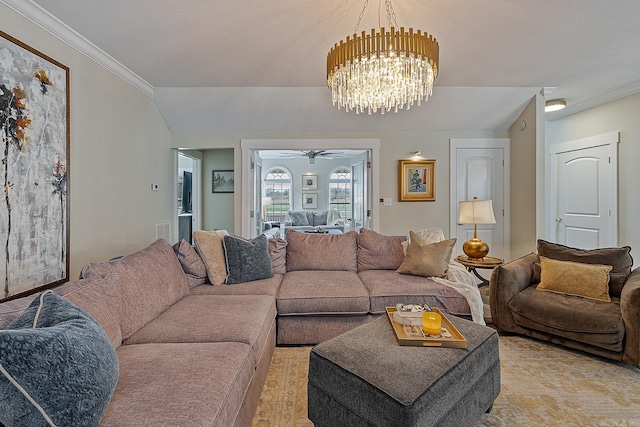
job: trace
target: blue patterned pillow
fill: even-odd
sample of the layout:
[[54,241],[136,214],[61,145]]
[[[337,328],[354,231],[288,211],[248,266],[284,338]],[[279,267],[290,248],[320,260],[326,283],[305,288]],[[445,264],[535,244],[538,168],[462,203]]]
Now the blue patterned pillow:
[[102,417],[115,389],[119,372],[119,363],[114,349],[105,332],[93,318],[73,303],[50,291],[46,291],[35,298],[29,307],[4,330],[0,330],[0,423],[9,426],[41,426],[45,425],[70,426],[96,426]]
[[274,275],[268,250],[268,238],[263,234],[250,241],[239,237],[231,236],[224,236],[224,246],[228,275],[225,283],[230,284],[234,284],[263,279],[270,278]]
[[298,211],[294,212],[292,211],[288,211],[288,216],[292,223],[292,226],[308,226],[310,225],[307,217],[306,212],[302,211],[302,212]]

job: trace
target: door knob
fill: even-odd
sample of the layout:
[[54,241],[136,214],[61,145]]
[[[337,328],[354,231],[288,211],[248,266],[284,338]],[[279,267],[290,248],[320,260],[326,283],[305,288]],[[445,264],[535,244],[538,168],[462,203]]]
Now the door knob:
[[558,217],[557,217],[555,221],[559,223],[563,221],[562,218]]

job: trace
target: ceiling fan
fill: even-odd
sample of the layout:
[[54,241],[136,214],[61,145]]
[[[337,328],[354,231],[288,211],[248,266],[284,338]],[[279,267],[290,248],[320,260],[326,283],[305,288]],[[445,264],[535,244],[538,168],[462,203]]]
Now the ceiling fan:
[[316,158],[324,158],[330,160],[336,157],[342,157],[342,152],[331,151],[325,150],[299,150],[299,153],[291,153],[284,156],[292,158],[308,157],[309,164],[314,164]]

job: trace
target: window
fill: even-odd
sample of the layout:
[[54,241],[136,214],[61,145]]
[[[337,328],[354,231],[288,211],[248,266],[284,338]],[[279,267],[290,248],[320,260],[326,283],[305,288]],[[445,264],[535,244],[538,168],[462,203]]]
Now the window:
[[351,215],[351,172],[349,168],[345,167],[338,167],[330,174],[328,183],[329,191],[329,202],[330,208],[338,210],[345,223],[349,222]]
[[264,197],[263,201],[264,221],[285,221],[286,211],[290,210],[290,203],[291,185],[292,181],[290,172],[281,167],[275,167],[268,170],[263,181],[264,189],[263,193]]

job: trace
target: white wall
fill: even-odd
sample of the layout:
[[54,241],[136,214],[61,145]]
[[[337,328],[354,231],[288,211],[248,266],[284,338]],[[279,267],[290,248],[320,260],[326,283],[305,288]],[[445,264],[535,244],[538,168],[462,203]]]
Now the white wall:
[[[146,246],[155,239],[155,222],[173,221],[173,173],[173,152],[170,148],[170,133],[153,100],[121,79],[5,6],[0,3],[0,27],[3,31],[60,62],[70,68],[70,201],[70,279],[76,279],[82,266],[90,261],[99,261],[126,254]],[[151,192],[151,183],[159,183],[159,191]]]
[[[466,131],[448,131],[418,132],[414,131],[384,132],[328,132],[301,133],[297,132],[242,132],[172,133],[172,146],[176,148],[188,147],[198,149],[229,147],[235,149],[234,163],[237,177],[241,169],[240,142],[241,138],[270,139],[298,139],[302,138],[315,139],[326,139],[363,138],[380,139],[381,143],[379,162],[380,197],[391,197],[393,202],[391,207],[380,206],[380,224],[379,231],[385,234],[405,235],[411,230],[433,227],[441,227],[449,236],[449,139],[467,137],[509,137],[508,132]],[[398,160],[408,158],[417,150],[422,150],[424,158],[436,159],[436,202],[398,202]],[[237,191],[234,199],[236,231],[241,223],[240,196]],[[283,128],[288,118],[282,116]]]
[[560,119],[546,123],[546,142],[548,146],[573,140],[615,131],[620,131],[619,158],[619,246],[628,245],[633,248],[632,254],[636,259],[640,259],[640,226],[638,213],[640,209],[640,200],[637,189],[640,178],[640,168],[638,164],[640,159],[640,93],[619,100]]

